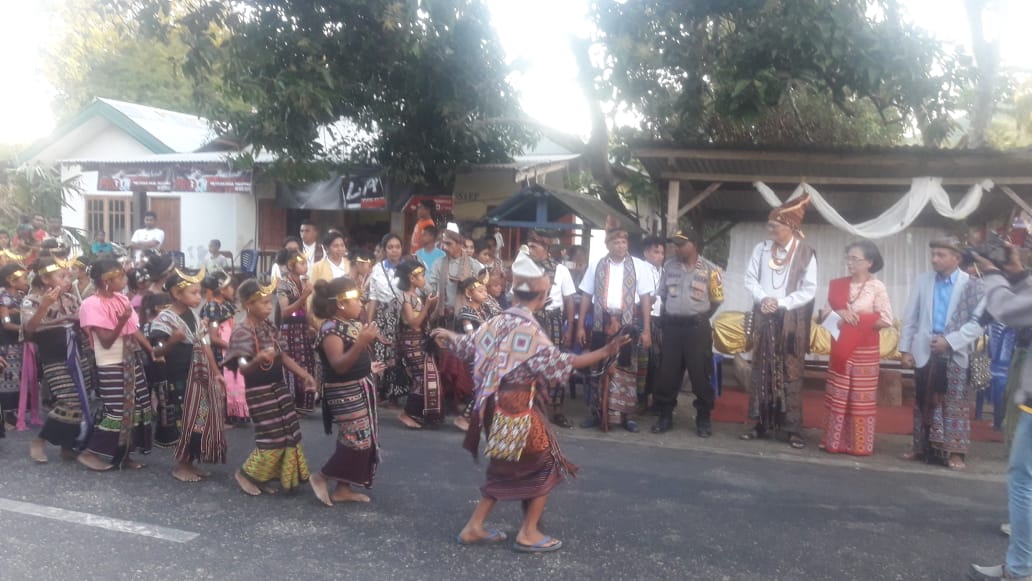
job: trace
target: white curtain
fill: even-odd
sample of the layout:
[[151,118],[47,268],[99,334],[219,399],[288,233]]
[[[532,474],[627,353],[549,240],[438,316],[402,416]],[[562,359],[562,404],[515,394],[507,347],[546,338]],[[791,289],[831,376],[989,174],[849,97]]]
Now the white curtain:
[[[905,306],[908,293],[916,276],[931,269],[928,243],[945,233],[936,228],[912,227],[905,231],[882,238],[876,242],[885,261],[884,269],[876,275],[886,285],[896,319],[900,317]],[[733,227],[730,233],[730,246],[728,266],[725,275],[725,301],[721,310],[745,311],[751,309],[752,301],[744,286],[744,273],[755,245],[767,238],[765,223],[742,223]],[[827,300],[828,283],[831,279],[846,276],[845,257],[845,246],[858,238],[831,225],[804,225],[805,241],[817,252],[818,268],[818,288],[815,303],[817,308],[823,307]]]
[[[992,189],[994,185],[991,180],[986,180],[971,187],[955,208],[952,205],[947,192],[943,189],[941,178],[922,177],[913,179],[910,190],[897,202],[881,215],[873,219],[854,225],[847,222],[815,188],[805,183],[800,184],[789,197],[789,201],[796,198],[805,192],[810,195],[812,207],[831,225],[857,237],[872,239],[885,238],[901,232],[910,226],[929,202],[940,215],[955,220],[961,220],[967,217],[979,207],[983,193]],[[772,189],[762,182],[755,182],[754,186],[771,208],[783,204]]]

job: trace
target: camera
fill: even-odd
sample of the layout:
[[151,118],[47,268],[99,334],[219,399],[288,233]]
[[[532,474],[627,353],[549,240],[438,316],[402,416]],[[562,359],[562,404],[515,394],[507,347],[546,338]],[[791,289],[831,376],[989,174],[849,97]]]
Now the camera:
[[1001,268],[1010,261],[1010,255],[1011,249],[1007,246],[1005,241],[999,234],[992,232],[985,243],[966,249],[965,254],[975,253],[993,263],[997,268]]

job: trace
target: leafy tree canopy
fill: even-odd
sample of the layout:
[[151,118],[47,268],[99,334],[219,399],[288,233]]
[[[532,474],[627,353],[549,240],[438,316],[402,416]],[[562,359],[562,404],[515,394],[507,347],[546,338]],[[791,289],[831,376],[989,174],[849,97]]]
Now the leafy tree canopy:
[[641,133],[651,138],[738,143],[878,144],[896,141],[916,127],[927,144],[940,144],[948,135],[960,90],[971,81],[967,62],[901,16],[895,0],[693,0],[599,0],[592,5],[602,48],[595,84],[596,95],[638,115]]
[[[113,0],[109,3],[148,25],[161,38],[178,37],[188,46],[181,70],[195,87],[194,99],[204,114],[245,143],[253,144],[280,155],[287,171],[292,165],[339,161],[332,145],[344,138],[346,161],[378,163],[391,176],[433,186],[448,187],[456,168],[465,163],[506,161],[530,141],[529,133],[514,123],[484,123],[485,119],[516,118],[519,110],[516,95],[506,81],[508,71],[499,42],[490,26],[488,11],[480,0],[340,0],[325,2],[280,0],[194,1],[186,4],[165,0]],[[207,81],[217,75],[223,99],[209,99]],[[332,133],[343,124],[358,130],[366,139]],[[248,103],[246,108],[227,106],[227,102]]]

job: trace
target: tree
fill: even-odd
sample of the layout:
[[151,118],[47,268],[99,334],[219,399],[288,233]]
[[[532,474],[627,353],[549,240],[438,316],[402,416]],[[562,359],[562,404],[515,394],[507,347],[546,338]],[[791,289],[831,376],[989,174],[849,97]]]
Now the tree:
[[53,106],[57,118],[66,118],[77,113],[99,97],[116,99],[188,113],[197,113],[201,109],[194,103],[192,83],[178,72],[184,62],[187,48],[179,31],[173,31],[164,39],[147,38],[141,32],[139,23],[102,0],[48,0],[50,13],[54,15],[54,25],[58,32],[54,43],[43,53],[45,74],[56,90]]
[[[608,202],[617,199],[616,182],[610,169],[612,142],[654,139],[741,145],[883,145],[897,142],[915,128],[926,144],[940,144],[950,133],[961,90],[969,84],[970,75],[963,57],[950,53],[934,39],[902,17],[895,0],[616,0],[599,0],[592,4],[597,33],[592,40],[574,42],[584,92],[597,103],[590,142],[582,149]],[[629,113],[640,122],[632,129],[611,134],[612,117],[617,113]]]
[[[463,164],[506,161],[529,142],[530,134],[517,123],[482,123],[484,119],[516,118],[519,110],[515,94],[506,81],[508,70],[499,44],[490,26],[488,12],[480,0],[340,0],[333,2],[286,2],[281,0],[197,1],[179,11],[166,0],[124,0],[118,4],[165,38],[177,32],[188,47],[181,71],[196,86],[195,101],[221,129],[279,156],[281,172],[315,164],[374,162],[383,168],[385,175],[434,187],[449,188],[455,170]],[[332,146],[341,135],[318,139],[343,123],[353,125],[365,139],[352,139],[352,146],[336,153]],[[232,100],[250,104],[248,109],[226,107],[223,100],[206,100],[206,78],[219,77],[221,90]]]

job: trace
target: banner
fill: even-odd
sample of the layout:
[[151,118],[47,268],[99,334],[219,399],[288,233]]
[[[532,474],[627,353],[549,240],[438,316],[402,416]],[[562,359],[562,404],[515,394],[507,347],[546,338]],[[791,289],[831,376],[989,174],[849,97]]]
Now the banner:
[[130,167],[102,165],[98,167],[98,191],[127,192],[137,191],[166,192],[172,191],[172,184],[170,168],[157,166]]
[[337,175],[327,180],[302,184],[288,184],[284,182],[277,182],[277,205],[284,208],[315,210],[387,210],[387,200],[383,181],[375,173],[353,175]]
[[436,213],[451,213],[454,209],[454,202],[452,196],[413,195],[409,200],[405,207],[405,212],[415,212],[417,208],[421,205],[424,200],[434,200]]
[[250,194],[252,190],[253,171],[249,169],[233,170],[225,164],[197,164],[149,165],[136,167],[113,164],[101,164],[97,166],[98,176],[97,191],[115,191],[124,192],[137,191],[160,192],[197,192]]
[[211,166],[193,165],[191,166],[176,166],[173,171],[173,190],[179,192],[198,192],[250,194],[252,190],[252,170],[248,169],[233,170],[225,166]]

